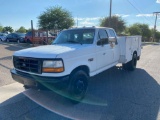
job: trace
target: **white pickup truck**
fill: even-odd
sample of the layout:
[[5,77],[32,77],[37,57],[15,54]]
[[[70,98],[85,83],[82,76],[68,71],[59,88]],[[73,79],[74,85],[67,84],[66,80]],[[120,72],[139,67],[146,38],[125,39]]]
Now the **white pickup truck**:
[[133,71],[136,67],[137,62],[140,58],[141,52],[141,36],[133,36],[117,37],[116,33],[115,33],[114,29],[110,28],[92,27],[83,28],[77,28],[65,30],[61,32],[55,40],[52,45],[49,45],[31,48],[26,49],[15,52],[13,56],[13,61],[14,67],[11,72],[13,79],[23,84],[26,88],[36,86],[49,84],[49,85],[53,84],[54,85],[58,83],[62,84],[67,82],[66,87],[69,94],[68,95],[75,99],[79,101],[83,99],[87,90],[88,86],[88,78],[94,76],[118,64],[118,63],[122,63],[123,69]]

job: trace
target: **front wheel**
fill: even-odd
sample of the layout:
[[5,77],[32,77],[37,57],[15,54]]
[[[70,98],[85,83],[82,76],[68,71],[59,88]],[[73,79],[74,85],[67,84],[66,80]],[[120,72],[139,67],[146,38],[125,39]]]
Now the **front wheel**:
[[88,75],[86,74],[87,73],[81,70],[78,71],[72,74],[70,81],[71,80],[68,91],[69,92],[69,96],[72,102],[77,103],[81,101],[85,96],[88,86]]

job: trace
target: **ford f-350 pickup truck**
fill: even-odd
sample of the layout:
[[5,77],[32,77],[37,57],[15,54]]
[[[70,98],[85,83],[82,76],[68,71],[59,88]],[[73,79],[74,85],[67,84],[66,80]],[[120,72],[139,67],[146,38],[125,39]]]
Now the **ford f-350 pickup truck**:
[[88,87],[88,78],[94,76],[122,62],[123,69],[133,71],[136,67],[137,62],[140,58],[141,52],[141,36],[131,36],[117,37],[116,33],[115,33],[114,29],[110,28],[94,27],[84,27],[82,28],[76,28],[64,30],[60,33],[51,46],[49,45],[31,48],[26,49],[15,52],[13,56],[13,61],[14,67],[11,71],[12,76],[14,80],[19,82],[23,84],[26,88],[31,87],[47,84],[54,84],[61,83],[59,84],[67,83],[67,91],[70,97],[80,102],[84,97]]

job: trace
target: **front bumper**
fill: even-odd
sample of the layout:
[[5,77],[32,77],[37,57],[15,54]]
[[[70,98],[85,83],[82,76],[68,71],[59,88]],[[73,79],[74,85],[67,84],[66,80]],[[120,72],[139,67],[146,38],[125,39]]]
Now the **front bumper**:
[[47,77],[35,75],[30,74],[18,71],[14,69],[13,69],[10,71],[13,79],[18,82],[24,85],[25,86],[35,87],[44,86],[49,86],[53,85],[56,86],[56,84],[59,88],[59,86],[62,87],[67,87],[69,83],[69,75],[61,77]]

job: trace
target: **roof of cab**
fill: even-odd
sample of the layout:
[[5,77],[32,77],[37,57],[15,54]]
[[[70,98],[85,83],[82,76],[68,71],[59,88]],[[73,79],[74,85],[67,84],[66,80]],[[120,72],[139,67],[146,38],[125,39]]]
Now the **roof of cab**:
[[[74,30],[81,29],[104,29],[102,28],[107,29],[111,29],[113,28],[105,27],[94,27],[96,26],[91,27],[87,27],[83,26],[85,27],[75,27],[69,28],[69,30],[73,30],[76,29]],[[66,30],[67,30],[67,29],[66,28]]]

